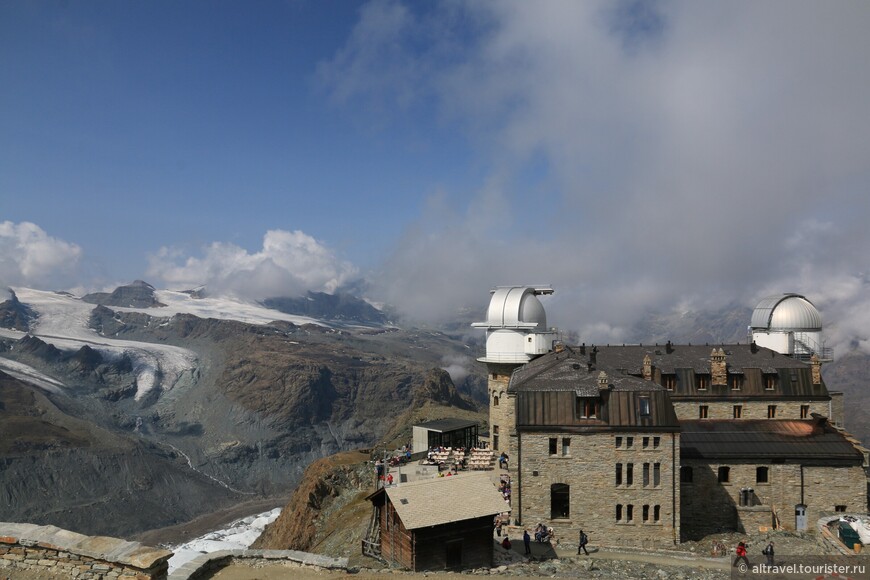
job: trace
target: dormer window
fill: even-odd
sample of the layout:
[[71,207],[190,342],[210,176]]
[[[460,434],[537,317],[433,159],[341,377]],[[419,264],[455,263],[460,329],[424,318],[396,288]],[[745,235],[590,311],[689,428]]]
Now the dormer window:
[[731,385],[731,390],[741,390],[743,385],[744,379],[743,375],[731,375],[729,378]]
[[597,398],[587,397],[576,397],[576,416],[579,418],[597,418],[600,410],[600,403]]
[[764,380],[765,390],[774,390],[776,386],[776,375],[772,374],[764,374]]
[[639,397],[638,402],[639,406],[638,407],[640,417],[648,417],[651,415],[650,408],[650,397]]
[[677,375],[667,374],[662,376],[663,385],[667,390],[671,391],[675,389],[677,381]]
[[705,390],[709,387],[710,381],[710,375],[696,375],[697,387],[698,390]]

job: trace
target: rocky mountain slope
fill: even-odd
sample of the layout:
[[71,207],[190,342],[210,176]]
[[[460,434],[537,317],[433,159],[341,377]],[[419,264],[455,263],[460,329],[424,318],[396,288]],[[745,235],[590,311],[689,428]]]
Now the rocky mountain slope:
[[[372,444],[391,431],[398,417],[431,401],[473,410],[475,405],[453,385],[442,360],[467,357],[467,346],[445,334],[373,327],[333,327],[284,321],[262,324],[203,318],[180,313],[160,317],[160,307],[144,311],[98,305],[76,308],[75,319],[88,326],[70,338],[58,337],[57,333],[30,335],[9,330],[0,332],[0,363],[28,371],[17,376],[43,375],[50,390],[27,387],[40,396],[16,405],[18,416],[40,416],[48,408],[78,421],[76,430],[67,428],[76,445],[57,445],[49,450],[33,445],[0,450],[0,488],[10,490],[0,506],[0,520],[50,523],[85,533],[127,536],[155,527],[162,527],[242,501],[287,493],[310,462],[333,453]],[[86,506],[111,505],[111,518],[86,517]],[[33,423],[7,422],[15,441],[33,429]],[[466,395],[484,383],[482,368],[463,382]],[[186,369],[167,375],[174,352],[184,352]],[[51,305],[53,318],[66,316],[60,306]],[[85,424],[100,433],[84,440]],[[41,427],[49,442],[59,431]],[[151,389],[142,390],[143,376],[151,382]],[[160,356],[145,361],[150,348]],[[142,370],[148,362],[151,376]],[[5,406],[9,390],[0,399]]]

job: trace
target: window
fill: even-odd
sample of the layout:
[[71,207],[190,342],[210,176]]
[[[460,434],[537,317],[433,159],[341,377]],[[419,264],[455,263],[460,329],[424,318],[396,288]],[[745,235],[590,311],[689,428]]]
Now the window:
[[617,522],[622,521],[623,513],[623,508],[622,504],[617,504],[616,507],[615,513]]
[[623,472],[621,463],[617,463],[615,467],[615,485],[622,485],[623,479]]
[[680,479],[681,483],[693,483],[693,471],[692,467],[688,466],[681,466],[680,471]]
[[569,456],[570,454],[570,445],[571,439],[569,438],[563,438],[562,441],[562,456]]
[[765,374],[764,377],[765,390],[774,390],[776,385],[776,376],[772,374]]
[[718,483],[728,483],[730,479],[730,467],[724,466],[720,466],[718,469]]
[[570,502],[570,485],[561,483],[556,483],[551,485],[550,496],[551,494],[551,519],[569,518],[570,514],[569,504]]
[[699,419],[704,419],[708,418],[708,406],[706,405],[702,405],[700,406],[699,407]]
[[659,448],[661,439],[660,437],[653,437],[653,448]]
[[846,512],[847,505],[835,505],[835,512]]
[[627,463],[626,466],[626,485],[630,487],[633,483],[633,463]]
[[643,449],[647,449],[649,446],[650,438],[648,437],[643,437],[642,441],[642,445]]
[[632,437],[627,437],[626,440],[626,448],[629,449],[633,447],[633,442],[634,438]]
[[629,523],[633,521],[633,505],[629,503],[626,507],[626,519]]
[[497,435],[493,435],[493,437],[492,446],[495,451],[499,450],[499,436]]
[[550,438],[549,439],[549,455],[553,456],[557,454],[558,444],[558,439],[554,437]]
[[801,419],[805,419],[809,417],[809,412],[810,406],[808,405],[801,405],[800,410],[800,417]]
[[775,418],[776,414],[776,405],[769,405],[768,408],[768,418],[772,419]]
[[649,521],[649,508],[650,506],[646,504],[642,506],[642,518],[645,523]]
[[660,463],[655,463],[653,466],[653,483],[654,487],[660,487],[661,481],[661,467]]
[[576,400],[576,414],[578,418],[597,418],[599,411],[599,401],[597,398],[583,397],[578,397]]
[[623,439],[621,436],[617,436],[616,438],[615,436],[615,447],[617,448],[621,448],[622,446]]
[[648,487],[650,483],[650,463],[644,463],[643,466],[642,476],[643,480],[643,486]]
[[498,425],[494,425],[493,428],[493,433],[496,435],[500,434],[499,433],[499,427]]
[[738,419],[742,418],[742,405],[734,405],[733,408],[733,418]]
[[674,390],[676,386],[676,375],[672,375],[662,375],[663,384],[667,390]]
[[649,397],[638,397],[639,409],[639,413],[640,417],[650,417],[650,401]]
[[760,466],[762,467],[757,467],[756,472],[756,483],[768,483],[769,479],[769,469],[765,466]]
[[496,373],[492,373],[492,376],[491,374],[492,379],[496,379],[498,378],[498,374]]
[[741,390],[743,385],[744,379],[743,375],[732,375],[729,377],[730,381],[732,390]]
[[499,399],[498,395],[494,395],[493,398],[493,406],[495,407],[499,406]]
[[661,506],[660,505],[656,505],[654,506],[653,515],[654,513],[653,518],[654,522],[658,523],[660,522],[661,510]]
[[710,375],[696,375],[697,385],[698,390],[707,390],[710,380]]

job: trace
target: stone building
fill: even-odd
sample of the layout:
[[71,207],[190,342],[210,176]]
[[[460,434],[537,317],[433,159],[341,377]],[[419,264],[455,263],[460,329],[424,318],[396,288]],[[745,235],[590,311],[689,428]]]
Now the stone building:
[[[842,395],[829,393],[822,379],[818,354],[780,352],[751,343],[742,345],[652,345],[569,347],[559,344],[556,330],[547,328],[544,310],[536,296],[552,293],[552,288],[502,287],[494,290],[486,320],[473,326],[487,330],[487,353],[479,360],[488,366],[491,446],[511,456],[509,471],[514,479],[513,516],[522,526],[545,522],[560,533],[575,536],[581,527],[610,544],[650,546],[673,543],[718,531],[780,527],[799,530],[825,513],[867,510],[866,450],[842,431]],[[784,300],[765,299],[752,319],[756,327],[764,320],[784,321],[786,335],[796,329],[818,329],[812,340],[820,342],[820,318],[805,298],[787,294]],[[781,340],[785,344],[808,343],[805,333]],[[779,332],[770,322],[764,332]],[[797,307],[783,314],[775,309]]]

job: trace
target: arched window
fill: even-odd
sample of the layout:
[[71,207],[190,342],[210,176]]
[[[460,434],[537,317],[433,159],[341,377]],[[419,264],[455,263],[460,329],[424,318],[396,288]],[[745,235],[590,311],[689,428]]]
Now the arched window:
[[756,483],[768,483],[769,479],[769,469],[765,466],[760,466],[762,467],[757,467],[756,472]]
[[720,466],[718,469],[718,482],[723,483],[728,483],[730,480],[730,467],[726,466]]
[[550,495],[551,497],[551,519],[565,519],[570,517],[570,485],[561,483],[556,483],[551,485]]

